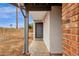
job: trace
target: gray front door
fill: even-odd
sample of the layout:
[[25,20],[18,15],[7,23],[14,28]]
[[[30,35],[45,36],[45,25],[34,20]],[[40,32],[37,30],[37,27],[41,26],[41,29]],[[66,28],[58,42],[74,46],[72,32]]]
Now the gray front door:
[[37,30],[35,30],[36,38],[43,38],[43,23],[36,23],[35,25],[35,29]]

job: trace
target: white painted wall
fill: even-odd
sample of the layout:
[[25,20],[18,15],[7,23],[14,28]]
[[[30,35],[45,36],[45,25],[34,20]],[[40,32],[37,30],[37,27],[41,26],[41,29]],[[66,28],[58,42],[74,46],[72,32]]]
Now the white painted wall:
[[[54,53],[61,53],[62,51],[62,38],[61,25],[61,7],[57,6],[52,6],[51,9],[51,11],[48,11],[47,15],[45,19],[45,20],[42,21],[44,22],[43,25],[44,29],[43,27],[43,35],[44,33],[43,37],[44,35],[43,39],[45,43],[45,44],[47,47],[49,51],[49,52]],[[33,30],[33,33],[35,34],[35,22],[35,20],[33,26],[34,24],[33,28],[34,26]],[[35,39],[35,35],[34,35],[34,40]],[[38,21],[36,21],[36,22],[40,22]]]
[[44,27],[43,32],[44,35],[42,36],[44,36],[43,39],[49,51],[50,51],[50,12],[48,12],[43,24]]
[[52,6],[51,9],[51,14],[50,19],[51,17],[50,22],[50,49],[51,53],[61,53],[62,51],[62,37],[61,24],[61,7],[59,6]]

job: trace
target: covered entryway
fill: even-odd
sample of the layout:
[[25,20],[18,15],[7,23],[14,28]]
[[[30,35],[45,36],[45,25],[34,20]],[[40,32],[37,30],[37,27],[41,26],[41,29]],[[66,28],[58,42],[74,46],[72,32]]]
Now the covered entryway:
[[[27,3],[29,4],[22,4],[21,9],[26,11],[26,16],[24,16],[24,23],[25,21],[24,26],[24,54],[28,55],[29,51],[31,54],[32,55],[37,55],[38,52],[38,55],[42,55],[44,53],[42,52],[47,52],[47,54],[50,54],[55,55],[53,54],[57,55],[55,54],[61,54],[62,50],[61,45],[61,4],[47,4],[49,3],[44,4],[34,3],[35,4],[31,3],[32,4]],[[28,44],[28,28],[29,16],[30,14],[33,18],[33,38],[34,40],[30,46]],[[44,24],[39,23],[41,22]],[[42,41],[41,39],[42,37]]]

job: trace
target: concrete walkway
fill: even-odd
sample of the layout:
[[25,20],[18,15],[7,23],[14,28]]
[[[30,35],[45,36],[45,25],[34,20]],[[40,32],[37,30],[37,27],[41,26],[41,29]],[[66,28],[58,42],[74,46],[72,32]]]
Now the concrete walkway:
[[49,56],[49,53],[43,41],[36,41],[34,40],[31,44],[29,48],[31,55],[32,56]]

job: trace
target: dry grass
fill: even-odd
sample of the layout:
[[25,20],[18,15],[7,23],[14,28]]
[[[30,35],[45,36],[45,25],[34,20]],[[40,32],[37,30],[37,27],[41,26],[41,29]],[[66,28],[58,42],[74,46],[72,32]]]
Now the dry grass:
[[[24,42],[23,44],[24,40],[23,41],[24,37],[23,29],[19,29],[9,28],[0,28],[0,55],[3,55],[1,56],[6,55],[6,56],[9,55],[13,55],[11,56],[16,55],[21,55],[23,50],[23,46]],[[29,45],[33,39],[32,35],[33,37],[32,33],[32,29],[30,29],[29,34],[30,32],[29,39]]]

